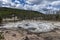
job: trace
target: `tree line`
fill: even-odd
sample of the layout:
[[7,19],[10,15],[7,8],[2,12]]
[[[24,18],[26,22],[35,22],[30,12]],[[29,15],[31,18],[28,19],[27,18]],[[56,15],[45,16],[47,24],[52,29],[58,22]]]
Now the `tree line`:
[[37,19],[42,20],[54,20],[52,21],[56,20],[54,21],[60,21],[60,12],[58,12],[55,14],[44,14],[36,11],[28,10],[17,9],[7,8],[2,8],[1,6],[0,10],[1,8],[0,13],[0,23],[1,23],[3,18],[9,18],[17,16],[17,18],[22,20],[29,19],[34,19],[39,20]]

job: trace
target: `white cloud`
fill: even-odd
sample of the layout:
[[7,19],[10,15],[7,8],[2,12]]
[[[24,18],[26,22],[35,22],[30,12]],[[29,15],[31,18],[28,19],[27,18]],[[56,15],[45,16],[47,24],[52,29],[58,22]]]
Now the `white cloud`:
[[23,5],[22,4],[18,4],[17,3],[16,8],[23,9]]
[[60,5],[60,1],[55,1],[51,3],[53,5],[51,6],[56,6]]
[[[29,4],[35,4],[32,6],[32,10],[38,11],[42,11],[43,9],[52,10],[52,11],[59,10],[60,8],[60,0],[27,0],[26,2]],[[43,11],[43,12],[44,12],[45,11]]]
[[[13,0],[0,0],[0,6],[6,7],[10,7],[22,9],[29,10],[40,11],[38,12],[43,11],[44,13],[43,9],[48,9],[55,10],[59,10],[60,8],[60,0],[25,0],[26,5],[25,3],[24,7],[21,3],[20,5],[20,1],[16,0],[13,2],[11,1]],[[3,4],[3,5],[2,6],[2,4]],[[33,5],[32,6],[32,4],[33,4]]]
[[2,5],[2,1],[0,1],[0,8]]
[[2,7],[10,7],[12,2],[12,0],[1,0],[2,4]]
[[22,7],[22,6],[18,0],[15,0],[13,3],[12,0],[1,0],[2,4],[2,7],[9,7],[14,8],[18,8]]
[[45,0],[48,1],[58,1],[56,0]]
[[6,3],[11,3],[13,1],[11,0],[1,0]]
[[15,0],[15,3],[19,4],[20,2],[17,0]]
[[26,3],[31,4],[38,4],[42,2],[44,0],[26,0]]
[[32,10],[32,8],[33,6],[26,4],[25,3],[24,9],[27,10]]

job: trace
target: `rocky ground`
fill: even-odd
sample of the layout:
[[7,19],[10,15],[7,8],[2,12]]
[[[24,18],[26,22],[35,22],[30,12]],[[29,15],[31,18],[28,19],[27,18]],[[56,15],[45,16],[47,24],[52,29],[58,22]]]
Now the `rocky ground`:
[[3,35],[3,39],[0,40],[60,40],[60,30],[56,29],[49,32],[43,33],[32,33],[25,30],[21,30],[20,28],[20,30],[16,30],[6,29],[2,29],[1,28],[0,33],[2,32],[1,36],[2,35]]
[[[0,40],[60,40],[60,22],[55,22],[48,21],[48,22],[54,23],[55,26],[58,26],[58,28],[55,28],[55,29],[48,32],[46,32],[34,33],[27,30],[21,28],[17,28],[16,30],[16,28],[8,29],[4,28],[0,28]],[[45,22],[45,21],[44,20],[44,22]]]

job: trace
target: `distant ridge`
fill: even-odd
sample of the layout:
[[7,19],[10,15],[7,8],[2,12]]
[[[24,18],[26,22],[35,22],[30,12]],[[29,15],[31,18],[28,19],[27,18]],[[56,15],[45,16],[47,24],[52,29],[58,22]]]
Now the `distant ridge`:
[[18,9],[14,8],[16,9],[12,8],[0,7],[1,11],[0,9],[0,16],[4,17],[2,18],[9,17],[9,15],[15,14],[14,15],[23,19],[31,19],[35,18],[40,17],[45,14],[35,11],[29,10]]
[[30,10],[26,10],[20,9],[12,8],[0,7],[0,17],[4,18],[8,18],[6,17],[11,18],[13,16],[17,16],[17,18],[25,20],[23,19],[30,19],[43,20],[52,20],[55,21],[53,20],[57,21],[56,20],[60,21],[60,14],[59,16],[60,13],[57,12],[56,14],[44,14],[40,12]]

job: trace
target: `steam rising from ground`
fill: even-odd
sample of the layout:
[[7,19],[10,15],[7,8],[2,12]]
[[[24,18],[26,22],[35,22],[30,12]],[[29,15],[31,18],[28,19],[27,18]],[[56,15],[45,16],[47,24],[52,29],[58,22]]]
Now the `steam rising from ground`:
[[15,28],[13,27],[18,28],[19,27],[27,30],[31,32],[38,33],[43,32],[47,32],[53,30],[54,28],[58,28],[59,27],[60,29],[60,24],[59,26],[60,23],[56,23],[58,24],[52,22],[42,21],[35,21],[31,20],[33,21],[30,21],[26,20],[28,21],[24,20],[26,21],[21,21],[13,23],[8,23],[3,26],[3,28]]

